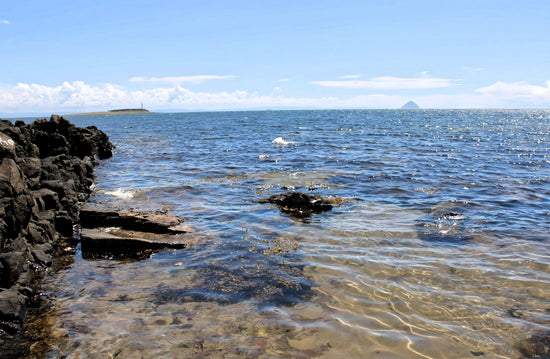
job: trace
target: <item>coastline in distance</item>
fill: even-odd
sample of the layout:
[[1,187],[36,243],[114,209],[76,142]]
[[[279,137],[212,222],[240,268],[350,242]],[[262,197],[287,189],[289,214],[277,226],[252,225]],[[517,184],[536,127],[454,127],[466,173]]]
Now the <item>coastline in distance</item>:
[[94,115],[107,115],[128,114],[136,114],[151,113],[149,110],[141,108],[137,109],[118,109],[105,111],[91,112],[68,114],[64,115],[65,116],[73,116]]

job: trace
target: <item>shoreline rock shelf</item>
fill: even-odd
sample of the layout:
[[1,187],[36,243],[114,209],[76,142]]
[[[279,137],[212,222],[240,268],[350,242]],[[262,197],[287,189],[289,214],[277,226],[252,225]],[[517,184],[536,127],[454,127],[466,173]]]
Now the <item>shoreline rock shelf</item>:
[[6,346],[7,337],[20,331],[26,316],[27,303],[36,295],[36,282],[52,263],[53,257],[64,241],[70,241],[74,236],[73,227],[80,221],[80,206],[90,196],[94,175],[94,167],[102,160],[112,157],[114,148],[107,135],[95,127],[79,128],[62,117],[52,115],[49,120],[41,119],[27,125],[22,121],[14,122],[0,119],[0,349]]
[[177,216],[169,215],[166,211],[144,212],[122,212],[90,208],[85,206],[81,211],[81,223],[82,229],[80,235],[83,257],[90,258],[137,259],[143,259],[149,257],[153,252],[164,249],[183,249],[193,244],[185,234],[193,232],[193,229]]
[[160,234],[173,234],[186,233],[192,230],[185,224],[183,219],[176,216],[170,215],[165,211],[141,212],[133,212],[113,211],[93,208],[88,206],[84,206],[81,211],[80,225],[84,228],[113,227],[119,227],[124,229],[148,232]]

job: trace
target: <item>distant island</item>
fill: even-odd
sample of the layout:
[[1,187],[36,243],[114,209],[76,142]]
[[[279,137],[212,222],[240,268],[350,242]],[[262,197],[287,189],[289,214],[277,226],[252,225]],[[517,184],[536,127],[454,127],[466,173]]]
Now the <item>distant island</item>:
[[143,108],[140,108],[136,109],[117,109],[105,111],[93,112],[79,113],[63,115],[66,116],[73,116],[94,115],[107,115],[128,114],[135,114],[152,113],[148,110]]
[[415,102],[411,101],[409,101],[400,108],[403,109],[420,109],[420,105],[419,107]]

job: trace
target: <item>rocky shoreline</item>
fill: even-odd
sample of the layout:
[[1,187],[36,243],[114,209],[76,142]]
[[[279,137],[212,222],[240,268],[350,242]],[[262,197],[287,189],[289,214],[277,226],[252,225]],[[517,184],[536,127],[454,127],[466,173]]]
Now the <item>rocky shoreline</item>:
[[90,195],[94,176],[94,167],[102,160],[112,157],[114,148],[107,135],[95,127],[79,128],[62,117],[54,115],[48,120],[42,119],[26,125],[23,121],[12,122],[0,119],[0,351],[5,354],[14,350],[10,344],[13,337],[22,331],[27,313],[27,306],[37,295],[37,282],[51,265],[56,252],[62,250],[66,242],[74,239],[74,227],[79,223],[81,206]]

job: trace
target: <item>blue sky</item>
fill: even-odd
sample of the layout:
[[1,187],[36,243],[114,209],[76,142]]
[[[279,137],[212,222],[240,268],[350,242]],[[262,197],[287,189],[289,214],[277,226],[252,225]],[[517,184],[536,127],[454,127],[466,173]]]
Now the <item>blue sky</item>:
[[116,1],[76,1],[0,0],[0,113],[65,113],[144,106],[152,110],[208,110],[258,108],[397,108],[411,99],[426,108],[550,108],[550,1],[463,0],[459,1],[397,0],[375,1],[238,1]]

